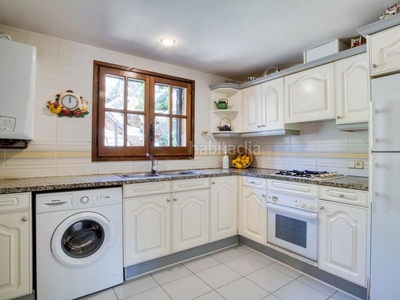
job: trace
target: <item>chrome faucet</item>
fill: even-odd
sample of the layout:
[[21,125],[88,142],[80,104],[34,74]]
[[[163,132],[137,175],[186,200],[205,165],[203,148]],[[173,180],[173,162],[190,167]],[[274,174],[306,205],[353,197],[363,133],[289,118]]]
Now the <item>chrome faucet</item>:
[[150,157],[151,159],[151,174],[153,175],[157,173],[157,169],[158,169],[157,165],[157,161],[151,154],[147,153],[146,152],[146,157]]

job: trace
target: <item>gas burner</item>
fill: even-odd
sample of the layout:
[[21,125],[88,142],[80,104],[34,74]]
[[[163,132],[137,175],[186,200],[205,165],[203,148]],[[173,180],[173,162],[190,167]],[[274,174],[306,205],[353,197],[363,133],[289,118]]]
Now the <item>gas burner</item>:
[[312,171],[306,170],[302,171],[296,170],[281,170],[276,173],[273,175],[278,175],[288,177],[299,177],[313,179],[330,179],[338,177],[342,177],[345,175],[339,174],[337,172],[317,171]]

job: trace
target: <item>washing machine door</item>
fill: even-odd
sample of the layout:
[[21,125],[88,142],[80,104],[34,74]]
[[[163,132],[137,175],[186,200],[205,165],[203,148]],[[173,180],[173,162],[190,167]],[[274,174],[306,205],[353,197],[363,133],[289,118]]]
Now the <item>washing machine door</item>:
[[113,223],[99,213],[91,212],[82,212],[70,216],[63,221],[56,229],[53,234],[51,242],[51,249],[54,256],[59,262],[67,266],[77,267],[89,265],[103,256],[108,249],[113,246],[115,239],[115,229]]

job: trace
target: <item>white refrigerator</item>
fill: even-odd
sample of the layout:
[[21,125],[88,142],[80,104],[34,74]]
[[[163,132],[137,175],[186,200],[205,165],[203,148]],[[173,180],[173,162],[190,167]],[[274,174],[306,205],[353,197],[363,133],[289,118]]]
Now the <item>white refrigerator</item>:
[[372,80],[371,85],[372,92],[371,115],[371,143],[372,147],[371,176],[372,215],[371,220],[371,261],[370,300],[400,300],[400,73]]

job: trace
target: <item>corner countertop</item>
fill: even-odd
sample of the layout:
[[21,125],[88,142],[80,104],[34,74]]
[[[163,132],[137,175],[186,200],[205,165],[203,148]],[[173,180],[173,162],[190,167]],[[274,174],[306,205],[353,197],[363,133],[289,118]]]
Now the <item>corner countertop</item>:
[[37,192],[89,188],[120,186],[126,184],[148,182],[177,180],[195,178],[231,176],[237,175],[262,178],[305,183],[317,185],[368,191],[368,177],[346,176],[334,179],[328,179],[322,180],[318,179],[296,178],[291,178],[273,175],[278,170],[272,169],[265,169],[251,168],[238,170],[240,169],[230,169],[226,170],[220,169],[196,169],[197,174],[187,175],[173,175],[169,176],[165,175],[158,177],[135,178],[133,179],[123,177],[119,174],[96,175],[82,176],[43,177],[31,178],[5,179],[0,179],[0,194],[6,194],[28,192]]

